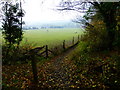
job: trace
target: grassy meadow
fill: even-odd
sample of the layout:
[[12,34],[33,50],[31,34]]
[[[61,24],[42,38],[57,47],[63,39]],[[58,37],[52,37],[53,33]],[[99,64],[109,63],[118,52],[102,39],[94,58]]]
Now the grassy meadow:
[[71,42],[73,37],[75,37],[76,40],[79,34],[80,36],[83,32],[83,30],[78,28],[70,28],[68,29],[46,29],[32,30],[24,30],[24,34],[23,38],[24,36],[22,43],[22,44],[29,43],[30,43],[36,46],[49,45],[50,47],[54,45],[58,45],[62,44],[63,40],[66,40],[66,42]]
[[[77,28],[67,28],[61,29],[63,28],[59,29],[57,28],[55,29],[46,29],[30,30],[23,30],[23,39],[21,43],[21,45],[28,44],[32,44],[34,46],[38,46],[49,45],[49,47],[60,45],[62,44],[63,40],[65,40],[67,44],[73,43],[72,42],[72,40],[74,36],[76,40],[78,39],[78,35],[84,34],[83,33],[83,29]],[[0,38],[1,36],[0,41],[3,45],[4,44],[4,40],[2,35],[2,31],[0,31]]]

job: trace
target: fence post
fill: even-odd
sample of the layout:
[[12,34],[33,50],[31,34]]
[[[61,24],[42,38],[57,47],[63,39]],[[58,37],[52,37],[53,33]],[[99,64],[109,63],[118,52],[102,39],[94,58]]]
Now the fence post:
[[79,41],[79,34],[78,36],[78,43]]
[[65,39],[63,42],[63,48],[65,51]]
[[74,38],[73,36],[72,44],[74,45]]
[[46,45],[46,58],[48,58],[48,45]]
[[37,72],[37,67],[35,57],[35,55],[33,55],[31,59],[32,59],[32,69],[33,73],[34,83],[38,83],[38,79]]

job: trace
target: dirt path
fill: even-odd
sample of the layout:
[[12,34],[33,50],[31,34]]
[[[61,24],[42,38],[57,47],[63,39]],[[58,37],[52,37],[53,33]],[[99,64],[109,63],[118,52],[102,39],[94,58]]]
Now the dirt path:
[[77,73],[76,75],[76,67],[72,61],[71,60],[70,61],[68,57],[71,52],[73,52],[76,46],[74,47],[73,47],[68,50],[62,54],[58,56],[51,60],[52,61],[46,64],[48,65],[44,65],[43,70],[44,71],[43,74],[43,78],[42,78],[40,82],[39,80],[39,87],[44,88],[70,88],[68,87],[75,88],[80,88],[81,84],[81,81],[78,75]]

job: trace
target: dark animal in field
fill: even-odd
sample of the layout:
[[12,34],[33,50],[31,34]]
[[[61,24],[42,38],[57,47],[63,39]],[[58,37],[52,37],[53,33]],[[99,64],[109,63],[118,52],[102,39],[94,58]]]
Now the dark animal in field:
[[77,34],[77,32],[74,33]]

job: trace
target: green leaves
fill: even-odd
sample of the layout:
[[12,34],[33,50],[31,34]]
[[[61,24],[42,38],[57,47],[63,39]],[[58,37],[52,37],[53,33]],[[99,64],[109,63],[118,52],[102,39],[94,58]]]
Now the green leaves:
[[21,19],[24,15],[24,13],[23,13],[21,8],[19,6],[17,2],[16,5],[14,5],[11,3],[6,3],[3,7],[4,9],[3,14],[4,12],[3,23],[2,22],[3,26],[2,24],[3,30],[3,35],[6,41],[6,44],[8,44],[10,48],[12,45],[18,44],[16,45],[19,45],[21,40],[22,40],[22,34],[23,36],[22,30],[21,26],[22,28],[22,21],[21,20],[23,19]]

